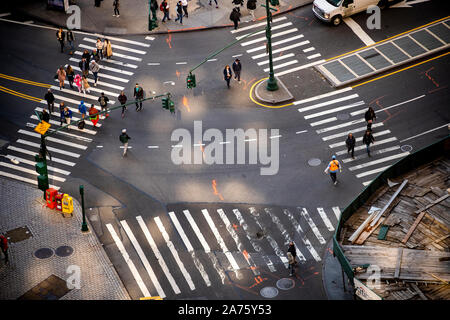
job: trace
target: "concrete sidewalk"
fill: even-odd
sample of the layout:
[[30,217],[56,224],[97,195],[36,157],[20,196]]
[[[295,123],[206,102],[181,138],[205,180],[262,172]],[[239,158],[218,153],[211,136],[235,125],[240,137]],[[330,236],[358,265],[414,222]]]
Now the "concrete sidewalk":
[[[120,17],[113,17],[113,0],[103,0],[100,7],[94,7],[94,0],[76,0],[75,3],[81,8],[81,31],[100,33],[107,35],[137,35],[199,30],[204,29],[233,26],[229,16],[235,6],[231,0],[217,0],[218,6],[217,9],[214,0],[210,6],[208,0],[188,0],[188,8],[189,18],[183,17],[183,24],[174,21],[176,17],[176,4],[179,0],[168,0],[170,16],[172,20],[162,23],[163,13],[158,9],[157,13],[158,21],[158,28],[148,32],[148,24],[149,4],[148,0],[120,0]],[[10,10],[37,22],[42,22],[55,26],[67,27],[67,20],[70,15],[60,11],[50,10],[46,8],[47,1],[16,0]],[[313,0],[280,0],[279,10],[274,15],[292,10],[313,2]],[[244,5],[240,6],[241,16],[241,24],[253,20],[245,5],[248,1],[244,0]],[[256,19],[264,19],[266,11],[260,4],[265,4],[265,0],[258,0],[255,15]],[[158,6],[163,0],[157,0]]]
[[[79,204],[75,199],[80,196],[74,195],[74,210],[73,216],[63,217],[59,211],[49,209],[44,205],[43,196],[41,191],[26,184],[5,179],[0,179],[0,233],[9,235],[9,263],[5,264],[2,257],[0,264],[0,300],[26,299],[24,300],[128,300],[130,297],[101,245],[93,231],[83,234],[81,230],[82,212]],[[80,271],[80,288],[68,288],[67,282],[72,283],[77,269]]]

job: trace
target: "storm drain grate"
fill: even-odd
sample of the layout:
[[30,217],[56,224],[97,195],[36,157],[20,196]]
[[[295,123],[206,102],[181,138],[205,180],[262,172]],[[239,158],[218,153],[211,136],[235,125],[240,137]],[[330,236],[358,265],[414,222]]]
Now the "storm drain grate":
[[272,298],[278,295],[278,289],[274,287],[265,287],[260,290],[261,297],[262,296],[266,298]]
[[291,279],[285,278],[283,278],[279,280],[276,282],[277,289],[278,288],[282,290],[287,290],[291,289],[295,286],[295,282]]
[[70,291],[67,287],[66,281],[62,279],[55,275],[52,275],[47,278],[18,298],[17,300],[58,300]]

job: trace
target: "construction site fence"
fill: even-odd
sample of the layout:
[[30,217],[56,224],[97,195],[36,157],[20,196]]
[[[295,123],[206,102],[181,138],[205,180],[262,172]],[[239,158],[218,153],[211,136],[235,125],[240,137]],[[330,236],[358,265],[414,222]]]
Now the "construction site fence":
[[352,285],[354,285],[354,271],[349,261],[345,256],[342,248],[339,243],[342,227],[345,223],[361,206],[365,204],[370,197],[381,187],[386,185],[388,179],[392,179],[414,170],[423,165],[443,156],[448,158],[450,155],[450,135],[448,135],[439,141],[421,149],[401,159],[381,173],[342,211],[335,233],[333,236],[333,254],[338,260],[342,268]]

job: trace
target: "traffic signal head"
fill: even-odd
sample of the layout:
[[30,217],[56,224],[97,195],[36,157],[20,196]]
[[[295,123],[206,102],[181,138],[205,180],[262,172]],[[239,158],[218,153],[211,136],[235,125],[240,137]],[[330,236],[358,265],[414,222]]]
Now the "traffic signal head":
[[189,73],[187,77],[187,87],[188,89],[196,87],[196,82],[195,75],[191,73]]
[[162,108],[167,109],[169,109],[169,102],[168,98],[169,99],[168,97],[164,97],[163,99],[162,97]]
[[169,109],[171,113],[175,113],[174,104],[174,102],[173,101],[169,99],[168,103],[169,105]]
[[270,0],[271,5],[276,6],[280,5],[279,4],[279,0]]

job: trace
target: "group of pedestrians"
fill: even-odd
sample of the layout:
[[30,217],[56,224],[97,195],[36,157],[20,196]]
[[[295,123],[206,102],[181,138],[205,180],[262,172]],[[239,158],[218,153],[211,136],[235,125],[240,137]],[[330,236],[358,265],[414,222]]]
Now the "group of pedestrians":
[[66,39],[70,47],[70,51],[69,54],[73,55],[75,37],[73,32],[69,28],[66,32],[61,28],[59,28],[56,33],[57,41],[59,42],[60,46],[61,53],[63,53]]
[[[183,17],[189,18],[188,17],[188,4],[187,0],[179,0],[176,5],[177,19],[176,17],[175,21],[180,21],[180,24],[182,24]],[[168,0],[163,0],[160,5],[159,8],[161,9],[159,10],[163,12],[163,17],[162,22],[165,23],[166,19],[171,21],[170,16],[170,10],[169,12],[170,7],[168,2],[166,1]]]
[[232,77],[234,71],[234,79],[241,83],[241,77],[240,79],[241,74],[242,66],[239,59],[235,59],[235,60],[232,65],[232,71],[229,65],[226,65],[223,71],[224,76],[224,80],[226,81],[228,89],[230,88],[230,81]]
[[[362,142],[366,147],[366,151],[369,157],[371,157],[370,145],[374,143],[375,140],[372,134],[372,123],[376,120],[376,116],[375,112],[372,107],[369,107],[364,116],[367,125],[366,129],[362,138]],[[332,158],[324,172],[326,173],[329,172],[331,179],[335,186],[337,183],[337,179],[336,175],[338,170],[342,173],[342,167],[339,161],[337,160],[335,155],[333,155]],[[356,144],[356,140],[352,132],[350,132],[347,137],[345,142],[347,147],[347,154],[351,155],[352,159],[355,159],[354,153],[354,149]]]

